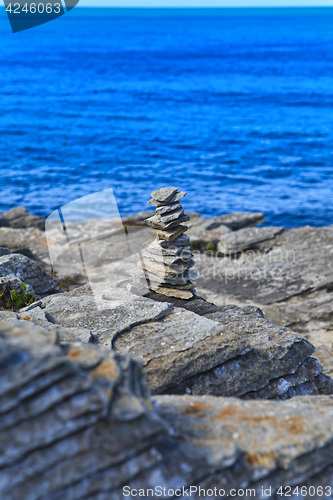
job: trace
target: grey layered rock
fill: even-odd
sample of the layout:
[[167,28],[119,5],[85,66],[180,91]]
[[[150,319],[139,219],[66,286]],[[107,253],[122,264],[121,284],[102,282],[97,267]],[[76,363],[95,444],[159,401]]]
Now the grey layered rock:
[[240,212],[219,216],[211,219],[211,223],[207,230],[212,230],[217,227],[218,224],[222,224],[235,231],[248,227],[255,226],[263,222],[266,218],[263,213],[259,212],[255,213],[247,212]]
[[122,220],[124,226],[133,226],[144,227],[145,225],[145,221],[148,217],[152,215],[154,213],[151,211],[145,210],[132,215],[125,216]]
[[162,188],[158,190],[152,192],[151,195],[154,200],[160,203],[165,204],[169,203],[174,196],[178,191],[178,188],[172,187],[168,187],[166,188]]
[[[300,390],[302,394],[333,393],[332,380],[326,376],[316,384],[316,378],[323,371],[321,366],[309,357],[314,353],[314,347],[295,333],[271,325],[254,309],[240,309],[235,306],[219,308],[213,306],[200,321],[195,313],[177,308],[159,321],[135,327],[129,332],[118,337],[114,344],[115,349],[122,353],[129,353],[144,364],[148,383],[154,393],[166,392],[177,394],[187,393],[260,398],[286,398],[291,390]],[[313,387],[299,387],[307,382],[314,382]],[[204,332],[204,338],[200,337],[199,331]],[[198,329],[194,325],[199,321]]]
[[12,252],[14,252],[23,248],[29,248],[31,252],[47,266],[49,266],[49,256],[45,234],[44,232],[37,228],[33,227],[18,229],[19,228],[0,227],[0,246],[7,248]]
[[51,292],[58,284],[57,280],[47,275],[45,272],[37,263],[26,257],[18,254],[12,254],[0,257],[0,276],[13,277],[19,278],[23,282],[28,285],[31,286],[37,295],[45,295]]
[[123,332],[132,328],[133,326],[159,319],[168,313],[170,309],[169,303],[160,303],[147,299],[133,295],[121,289],[117,288],[110,290],[110,294],[108,299],[98,298],[98,304],[99,308],[96,307],[95,297],[89,294],[89,288],[87,288],[85,296],[80,294],[82,292],[74,291],[69,294],[65,293],[49,297],[43,301],[43,311],[48,321],[54,324],[73,329],[78,328],[82,328],[92,333],[96,339],[97,342],[104,346],[111,347],[115,339]]
[[[273,499],[281,486],[322,485],[330,480],[333,463],[333,401],[331,397],[303,397],[284,402],[258,401],[195,396],[160,396],[150,399],[140,367],[135,361],[98,346],[79,344],[59,346],[56,340],[40,335],[36,326],[26,325],[25,329],[20,325],[0,325],[0,442],[2,453],[0,459],[1,472],[0,497],[13,500],[70,500],[86,498],[90,500],[122,499],[124,495],[123,485],[133,490],[161,487],[186,490],[190,485],[218,491],[210,498],[220,499],[219,489],[252,487],[259,499],[262,486],[272,488]],[[202,498],[195,489],[191,498]]]
[[44,336],[51,338],[56,338],[58,342],[65,343],[73,343],[77,342],[90,343],[94,343],[95,339],[90,330],[78,327],[68,328],[55,324],[49,321],[44,312],[40,307],[41,301],[21,310],[17,313],[8,311],[0,311],[0,320],[17,327],[25,328],[27,324],[29,325],[33,325],[37,332]]
[[333,350],[332,346],[331,348],[325,345],[322,345],[318,347],[317,346],[314,356],[324,368],[325,373],[331,377],[333,377]]
[[[149,386],[154,393],[205,394],[254,398],[276,398],[285,399],[296,394],[333,394],[332,380],[323,373],[322,367],[311,358],[315,348],[300,336],[284,328],[275,327],[264,319],[261,312],[254,308],[218,307],[198,299],[187,301],[171,298],[165,289],[165,302],[135,296],[119,288],[110,289],[108,298],[99,298],[98,303],[87,286],[68,293],[57,294],[43,299],[42,308],[37,307],[32,310],[19,312],[11,321],[26,321],[38,325],[44,332],[55,333],[61,342],[94,342],[106,347],[111,346],[121,354],[128,353],[143,364]],[[178,305],[186,305],[187,309],[172,306],[171,301]],[[157,299],[164,296],[156,294]]]
[[194,220],[189,223],[189,227],[188,234],[191,240],[191,246],[193,250],[198,250],[202,251],[206,250],[208,245],[211,246],[213,243],[213,249],[217,248],[217,245],[220,239],[231,232],[231,229],[224,225],[221,225],[211,230],[206,229],[210,226],[210,219],[202,219],[201,217]]
[[9,222],[7,218],[1,213],[0,214],[0,228],[5,227],[9,227]]
[[171,250],[176,249],[180,251],[180,252],[184,250],[189,246],[190,242],[190,238],[185,234],[182,234],[176,238],[172,241],[168,242],[169,241],[162,240],[160,241],[156,240],[150,244],[149,248],[155,247],[154,246],[154,244],[163,249],[163,251],[168,250],[173,251]]
[[281,227],[262,227],[258,228],[247,228],[227,234],[220,238],[217,248],[218,253],[223,255],[234,254],[238,253],[251,248],[257,247],[259,243],[262,243],[273,239],[285,230]]
[[113,352],[105,349],[72,345],[65,350],[38,334],[34,329],[10,326],[1,328],[1,362],[5,363],[6,371],[1,370],[1,408],[0,413],[1,473],[0,498],[34,500],[41,496],[49,500],[59,498],[68,499],[88,497],[95,498],[99,479],[103,490],[103,475],[107,477],[109,492],[120,489],[122,484],[149,468],[156,466],[163,459],[156,448],[167,433],[167,427],[152,410],[139,368],[132,360],[121,358]]
[[4,247],[0,247],[0,257],[4,256],[5,255],[9,255],[11,253],[10,250]]
[[[199,276],[197,285],[200,294],[219,304],[235,303],[239,305],[254,304],[260,306],[269,320],[276,324],[288,327],[300,333],[316,345],[325,344],[331,348],[333,329],[333,304],[331,297],[333,278],[332,256],[333,252],[333,226],[325,228],[314,228],[306,227],[285,231],[273,239],[258,244],[257,248],[244,250],[240,258],[236,259],[232,256],[223,258],[207,257],[207,255],[196,255],[196,266]],[[237,236],[238,231],[230,234]]]
[[4,219],[8,221],[10,227],[15,228],[22,228],[35,227],[39,229],[44,230],[45,226],[45,220],[44,218],[31,213],[24,207],[16,207],[6,212],[3,212],[1,215]]
[[184,192],[178,192],[178,188],[162,188],[158,190],[151,193],[152,199],[148,203],[148,205],[158,207],[166,205],[170,205],[180,201],[181,199],[185,197],[186,193]]
[[173,213],[178,210],[183,208],[180,202],[173,202],[175,203],[170,203],[167,205],[163,205],[159,207],[156,207],[156,214],[159,215],[163,215],[168,214],[172,212]]
[[208,244],[213,244],[216,250],[220,240],[223,239],[233,231],[239,231],[240,229],[253,227],[265,220],[264,214],[260,213],[241,212],[233,214],[219,216],[207,219],[203,218],[197,214],[192,215],[188,233],[191,239],[192,248],[198,250],[205,250]]
[[186,261],[190,262],[193,257],[193,254],[190,249],[190,246],[182,247],[170,247],[169,249],[165,249],[160,246],[157,249],[152,243],[147,249],[146,247],[142,253],[143,258],[144,257],[153,259],[157,262],[164,262],[169,265],[179,260]]
[[147,225],[155,229],[168,230],[178,226],[181,222],[182,223],[186,222],[190,220],[188,216],[184,214],[184,210],[182,209],[173,214],[169,216],[160,216],[156,215],[147,219],[146,221]]
[[[270,498],[278,499],[282,497],[278,493],[279,488],[289,486],[297,486],[317,484],[320,486],[330,484],[333,458],[332,438],[333,426],[333,398],[322,397],[312,398],[295,398],[285,403],[269,402],[245,402],[241,400],[209,397],[171,396],[159,396],[154,398],[155,407],[161,417],[167,420],[177,437],[188,445],[197,446],[209,459],[216,472],[208,475],[195,483],[207,490],[216,488],[218,494],[211,498],[222,498],[218,493],[219,489],[224,489],[226,494],[233,488],[237,491],[242,487],[240,498],[244,495],[244,488],[250,488],[252,497],[262,498],[262,487],[271,489]],[[200,498],[198,491],[193,498]],[[318,413],[319,408],[323,409]]]
[[169,229],[163,230],[164,229],[158,230],[155,229],[151,231],[151,234],[158,237],[158,239],[170,242],[174,241],[176,238],[180,236],[187,231],[188,227],[187,226],[179,225],[181,226],[174,227],[168,230]]
[[[194,265],[193,255],[191,253],[189,259],[189,239],[184,234],[188,228],[182,224],[190,220],[189,216],[185,214],[181,204],[177,201],[175,204],[175,198],[178,194],[178,200],[187,193],[179,193],[177,188],[169,187],[171,188],[163,188],[157,191],[151,192],[152,200],[148,203],[160,207],[156,214],[146,220],[146,224],[152,228],[151,233],[155,237],[154,241],[147,245],[143,253],[143,257],[138,266],[143,269],[150,289],[161,295],[188,300],[192,298],[195,292],[193,282],[196,278],[196,274],[190,270]],[[174,208],[176,204],[178,208]]]

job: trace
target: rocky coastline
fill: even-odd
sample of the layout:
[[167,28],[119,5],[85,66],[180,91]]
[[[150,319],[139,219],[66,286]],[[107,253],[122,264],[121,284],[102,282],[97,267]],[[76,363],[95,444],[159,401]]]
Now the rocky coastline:
[[[51,266],[46,240],[44,220],[19,207],[0,214],[0,285],[2,296],[0,311],[0,436],[1,448],[0,497],[12,500],[65,499],[121,499],[125,485],[134,490],[164,486],[171,490],[193,487],[209,489],[253,488],[257,498],[264,498],[261,488],[271,488],[271,498],[280,498],[279,487],[333,486],[333,309],[333,226],[322,228],[305,227],[291,230],[263,226],[264,213],[237,213],[206,219],[195,213],[186,218],[187,233],[186,250],[195,261],[196,293],[185,300],[169,293],[162,295],[151,289],[143,297],[116,284],[97,300],[81,267]],[[123,223],[136,249],[141,247],[147,239],[145,220],[150,217],[156,225],[152,210],[123,218]],[[123,239],[112,241],[112,254],[122,255]],[[100,262],[110,249],[105,242]],[[93,221],[94,230],[98,232],[99,221]],[[176,218],[185,218],[181,208]],[[195,490],[191,498],[200,498]]]

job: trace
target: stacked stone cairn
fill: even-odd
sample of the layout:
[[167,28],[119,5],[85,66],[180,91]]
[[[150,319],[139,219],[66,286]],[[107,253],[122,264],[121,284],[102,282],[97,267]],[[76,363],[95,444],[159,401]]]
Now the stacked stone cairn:
[[184,223],[191,219],[185,213],[180,201],[187,193],[180,192],[174,187],[166,187],[151,193],[152,198],[147,204],[156,207],[156,214],[145,221],[150,228],[150,233],[155,239],[147,245],[143,251],[141,264],[148,282],[150,290],[162,295],[188,300],[195,296],[195,291],[193,281],[198,277],[192,269],[194,262],[190,247],[190,239],[185,233],[188,228]]

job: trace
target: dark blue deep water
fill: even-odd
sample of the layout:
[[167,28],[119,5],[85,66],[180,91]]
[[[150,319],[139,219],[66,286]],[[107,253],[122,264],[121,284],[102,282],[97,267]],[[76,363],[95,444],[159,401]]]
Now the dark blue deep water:
[[166,9],[76,9],[65,16],[41,27],[13,35],[4,11],[0,10],[0,158],[1,180],[0,211],[20,204],[39,214],[47,215],[56,208],[86,194],[112,187],[123,215],[144,209],[151,190],[167,185],[175,185],[188,191],[185,209],[211,216],[232,211],[259,210],[267,214],[269,223],[292,227],[308,224],[319,227],[333,222],[333,9]]

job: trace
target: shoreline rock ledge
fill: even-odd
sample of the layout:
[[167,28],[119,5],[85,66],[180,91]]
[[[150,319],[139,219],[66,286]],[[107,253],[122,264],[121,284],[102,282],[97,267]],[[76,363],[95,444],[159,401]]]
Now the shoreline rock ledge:
[[195,264],[190,247],[190,239],[185,233],[189,227],[183,224],[191,219],[185,212],[180,201],[187,193],[179,191],[176,187],[165,187],[151,193],[152,198],[147,204],[156,207],[156,214],[145,220],[146,225],[150,227],[150,232],[154,239],[143,251],[142,260],[139,265],[144,271],[150,290],[165,296],[188,300],[195,296],[194,281],[198,276],[192,269]]
[[[280,499],[279,489],[289,486],[306,488],[311,493],[318,491],[318,496],[307,496],[302,498],[324,498],[320,494],[324,486],[331,486],[333,465],[333,400],[330,396],[300,397],[287,401],[244,401],[240,399],[197,396],[156,396],[151,399],[140,367],[137,362],[114,351],[87,344],[58,344],[56,337],[42,335],[35,325],[25,322],[25,326],[0,324],[1,399],[0,412],[1,477],[0,498],[4,500],[123,500],[125,484],[129,490],[164,488],[168,490],[187,489],[192,485],[209,490],[217,488],[217,493],[204,495],[196,491],[190,498],[222,498],[219,489],[229,490],[250,487],[255,493],[252,497],[261,498],[262,488],[271,488],[271,498]],[[167,493],[162,498],[176,498],[173,494]],[[129,498],[139,497],[136,491]]]

